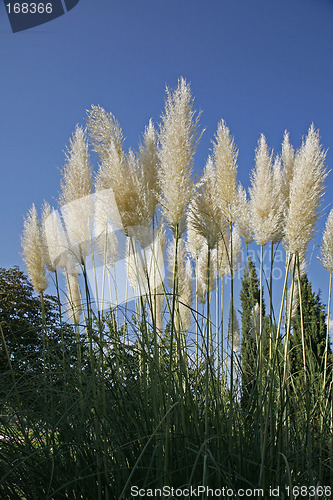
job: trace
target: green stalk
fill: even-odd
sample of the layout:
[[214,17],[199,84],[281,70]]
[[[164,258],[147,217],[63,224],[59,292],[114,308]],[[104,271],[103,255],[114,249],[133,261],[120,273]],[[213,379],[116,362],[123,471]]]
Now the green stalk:
[[230,392],[230,407],[229,430],[229,452],[230,456],[233,456],[233,424],[234,396],[233,392],[234,388],[233,386],[234,366],[234,334],[233,336],[234,328],[234,306],[233,302],[234,286],[233,253],[232,223],[230,223],[230,262],[231,284],[231,355]]
[[[259,412],[260,437],[261,459],[261,467],[263,466],[264,460],[264,455],[265,451],[264,446],[263,418],[263,404],[262,381],[263,366],[262,357],[263,331],[263,245],[260,245],[261,250],[260,257],[260,303],[259,334],[258,357],[259,393],[259,404],[258,408]],[[262,468],[261,471],[262,474]]]
[[198,299],[198,275],[197,270],[198,272],[197,265],[197,259],[196,257],[195,276],[195,297],[196,323],[196,366],[197,380],[198,382],[199,370],[199,324],[198,326],[199,317],[198,306],[199,308]]
[[169,463],[171,452],[170,448],[171,446],[171,442],[169,434],[170,432],[170,419],[171,397],[172,370],[173,358],[173,342],[175,325],[174,321],[176,304],[176,296],[178,289],[178,276],[177,257],[178,251],[179,229],[179,224],[177,224],[175,230],[175,250],[174,269],[173,282],[172,297],[171,320],[170,345],[169,365],[168,372],[168,385],[167,410],[166,428],[165,439],[165,478],[167,482],[169,478]]
[[328,357],[329,337],[330,339],[329,332],[330,315],[331,299],[332,279],[332,271],[330,271],[329,289],[328,302],[327,326],[326,340],[325,349],[324,366],[324,370],[323,390],[325,390],[326,382],[327,362]]
[[227,370],[224,371],[224,349],[223,344],[224,340],[223,336],[224,332],[223,326],[224,302],[223,304],[224,292],[224,280],[223,282],[224,277],[222,275],[221,277],[221,351],[220,355],[221,363],[221,371],[222,391],[225,387],[226,383],[226,376]]
[[99,453],[101,444],[100,439],[100,427],[98,419],[100,418],[100,412],[97,394],[96,380],[95,363],[93,347],[93,337],[92,314],[90,293],[87,274],[86,267],[84,260],[82,258],[82,266],[85,286],[85,290],[87,307],[87,321],[86,326],[90,349],[90,362],[92,373],[92,383],[94,403],[93,407],[94,407],[95,432],[96,452],[97,473],[98,495],[98,500],[102,500],[101,483],[101,470]]
[[269,359],[271,364],[272,356],[272,345],[273,341],[272,337],[273,329],[273,318],[272,320],[273,314],[273,291],[272,293],[273,287],[273,274],[274,252],[274,245],[272,241],[271,244],[271,256],[270,261],[271,259],[270,265],[271,263],[270,276],[270,288],[269,292],[270,296],[270,326],[269,347]]
[[291,325],[292,305],[294,288],[295,274],[295,270],[296,262],[294,258],[294,263],[292,279],[291,290],[290,301],[289,306],[288,317],[287,330],[285,340],[284,366],[283,375],[283,383],[282,385],[284,389],[285,389],[288,360],[289,356],[288,357],[289,352],[288,347],[289,349],[289,340]]
[[65,345],[63,333],[62,318],[62,310],[61,306],[60,293],[58,279],[58,274],[56,269],[54,273],[55,275],[56,286],[57,294],[57,298],[59,314],[60,327],[62,346],[62,356],[64,368],[64,376],[65,374]]
[[304,379],[305,385],[307,382],[307,376],[306,355],[305,344],[304,323],[303,317],[302,296],[301,286],[300,275],[300,267],[299,256],[297,253],[296,259],[297,259],[298,281],[299,298],[300,304],[300,308],[301,330],[302,349],[303,359]]
[[288,315],[287,334],[286,332],[285,342],[284,365],[283,370],[282,393],[284,397],[284,421],[285,433],[286,447],[288,442],[288,433],[287,410],[287,380],[286,382],[287,374],[287,370],[289,366],[289,341],[291,326],[292,307],[295,277],[296,260],[294,257],[294,262],[292,280],[291,288],[290,301]]
[[210,256],[211,250],[208,245],[207,268],[208,273],[207,280],[207,331],[206,344],[207,342],[206,351],[206,366],[205,389],[205,444],[206,442],[205,449],[204,462],[203,485],[207,487],[207,471],[206,467],[207,453],[208,431],[208,417],[209,395],[209,368],[211,351],[210,346],[211,340],[211,334],[210,329],[211,325],[210,316]]
[[216,282],[216,367],[217,379],[218,386],[219,388],[220,373],[219,375],[220,369],[220,355],[219,351],[220,347],[219,330],[219,279],[219,275],[217,275]]

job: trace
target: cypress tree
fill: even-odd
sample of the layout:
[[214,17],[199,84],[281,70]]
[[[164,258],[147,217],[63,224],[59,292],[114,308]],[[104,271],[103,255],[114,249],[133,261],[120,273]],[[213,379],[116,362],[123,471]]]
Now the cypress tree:
[[[305,345],[306,353],[307,369],[316,374],[322,373],[324,369],[324,359],[326,343],[326,334],[327,332],[325,307],[322,303],[320,297],[320,292],[316,294],[312,290],[312,286],[305,274],[301,278],[301,293],[303,317]],[[290,352],[291,370],[294,376],[299,380],[304,380],[304,375],[301,322],[300,307],[298,303],[292,322],[292,331],[290,343]],[[328,354],[329,358],[333,355],[329,345]]]
[[[242,372],[241,376],[242,384],[242,406],[247,406],[250,396],[255,388],[256,370],[256,357],[257,353],[256,338],[256,329],[259,333],[259,324],[255,325],[259,320],[259,310],[256,316],[256,307],[259,303],[260,297],[259,282],[253,262],[249,258],[248,266],[245,270],[242,280],[242,286],[240,294],[241,306],[241,320],[242,324],[241,329],[241,366]],[[263,303],[263,314],[266,308]]]

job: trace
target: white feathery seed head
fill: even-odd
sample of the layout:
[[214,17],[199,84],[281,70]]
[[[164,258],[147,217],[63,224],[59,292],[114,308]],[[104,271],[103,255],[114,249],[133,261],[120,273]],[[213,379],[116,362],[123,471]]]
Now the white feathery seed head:
[[289,194],[291,182],[294,174],[295,151],[289,140],[289,132],[285,131],[283,140],[282,145],[282,149],[281,156],[283,167],[283,174],[282,193],[284,205],[284,209],[287,210],[289,205]]
[[272,226],[274,229],[271,235],[271,240],[273,243],[277,243],[281,241],[283,236],[283,225],[284,219],[285,201],[283,189],[283,173],[282,169],[281,158],[277,155],[274,161],[273,168],[273,197],[276,205],[272,207]]
[[42,293],[45,291],[48,285],[48,281],[46,276],[45,255],[42,234],[37,212],[34,204],[33,204],[27,215],[26,219],[24,221],[24,227],[21,242],[23,253],[23,258],[26,265],[28,274],[34,288],[37,292]]
[[333,210],[332,208],[326,221],[325,227],[322,238],[322,243],[320,249],[320,254],[319,259],[324,268],[331,274],[333,271]]
[[320,144],[319,132],[315,130],[313,123],[310,127],[306,138],[297,152],[295,158],[294,174],[290,186],[289,206],[286,215],[285,225],[284,244],[287,251],[291,254],[305,254],[307,247],[313,236],[316,224],[319,214],[319,205],[324,189],[324,181],[327,175],[325,164],[326,153]]
[[241,235],[246,243],[249,244],[253,241],[253,232],[252,221],[249,204],[247,197],[246,191],[239,182],[238,188],[236,206],[236,221],[238,225]]
[[148,125],[145,130],[143,137],[143,142],[139,148],[139,161],[142,189],[142,195],[145,199],[145,203],[147,212],[147,219],[153,219],[158,202],[159,190],[158,175],[160,159],[159,158],[157,146],[157,135],[152,120],[150,120]]
[[53,208],[46,202],[44,202],[42,217],[42,230],[45,252],[45,262],[47,267],[51,272],[55,272],[58,267],[63,268],[68,267],[70,259],[68,255],[72,251],[68,246],[69,244],[66,236],[65,231],[57,211]]
[[278,204],[277,192],[274,188],[274,178],[272,154],[269,150],[263,133],[258,142],[258,146],[255,153],[255,167],[252,172],[251,179],[251,186],[249,190],[250,194],[250,210],[253,223],[254,235],[257,244],[263,246],[276,237],[279,228],[280,216],[276,209]]
[[81,261],[87,256],[90,251],[91,246],[92,222],[94,208],[93,203],[93,198],[91,194],[92,182],[92,169],[90,165],[88,150],[88,145],[85,131],[82,127],[77,126],[73,135],[70,140],[70,144],[66,154],[66,162],[62,174],[61,186],[62,190],[60,198],[62,216],[65,224],[70,246],[72,246],[78,260]]
[[230,131],[223,119],[218,125],[218,127],[213,148],[213,158],[216,169],[216,177],[217,189],[220,205],[223,212],[229,223],[229,224],[234,222],[234,212],[237,193],[237,165],[238,151],[235,145],[234,140],[230,133]]
[[[113,190],[109,190],[97,191],[95,194],[95,206],[94,231],[95,239],[98,251],[106,266],[114,266],[119,254],[118,241],[112,222],[115,218],[120,219],[119,213],[115,204]],[[121,220],[117,220],[121,224]]]
[[198,117],[193,109],[193,100],[191,94],[190,86],[184,78],[180,78],[176,89],[172,91],[167,88],[166,93],[165,111],[162,117],[162,122],[159,135],[160,145],[160,159],[159,180],[161,192],[160,200],[165,218],[174,233],[178,224],[181,233],[185,230],[184,219],[193,190],[193,182],[191,177],[195,150],[198,142],[197,130],[198,126]]
[[138,294],[144,296],[149,295],[154,292],[158,294],[163,292],[164,266],[165,238],[165,232],[163,227],[160,227],[154,240],[145,248],[140,247],[134,238],[128,238],[125,257],[128,277],[129,282],[133,288],[135,288]]
[[221,234],[224,230],[226,226],[226,220],[218,202],[217,187],[217,180],[216,173],[212,159],[209,157],[205,167],[205,171],[202,177],[198,182],[196,186],[196,191],[194,197],[191,202],[188,217],[191,226],[197,233],[205,238],[210,249],[214,248],[221,238]]
[[111,153],[118,157],[118,159],[121,163],[123,155],[123,135],[119,123],[111,113],[106,112],[106,110],[100,106],[92,106],[91,110],[87,110],[87,121],[90,140],[94,150],[99,155],[101,162],[108,162]]
[[189,205],[189,209],[186,220],[187,222],[187,232],[186,249],[192,258],[193,259],[198,259],[200,251],[205,242],[205,238],[200,234],[198,232],[194,227],[192,221],[191,213],[193,212],[193,201],[192,199]]
[[197,295],[200,303],[205,303],[207,299],[207,292],[212,293],[215,287],[216,281],[216,273],[217,269],[216,264],[216,249],[210,252],[209,263],[208,260],[209,249],[207,243],[205,242],[201,249],[197,262],[196,269],[197,276],[196,280],[197,288]]
[[92,183],[92,169],[90,163],[85,129],[77,125],[70,142],[68,149],[67,147],[66,162],[62,174],[61,186],[62,190],[60,197],[60,202],[62,206],[77,199],[88,195],[91,193]]
[[94,197],[90,194],[77,199],[61,207],[61,212],[65,227],[68,240],[68,246],[74,254],[77,261],[82,262],[87,255],[91,252],[91,245],[93,226],[94,204]]
[[[131,150],[125,155],[123,148],[123,137],[121,129],[118,123],[112,114],[106,112],[101,106],[93,106],[88,113],[88,125],[90,137],[94,149],[98,154],[100,158],[100,165],[96,180],[96,191],[108,190],[112,189],[114,194],[116,205],[121,218],[121,225],[127,235],[128,233],[128,228],[145,225],[149,216],[149,210],[147,198],[144,192],[145,186],[142,185],[139,159],[135,153]],[[150,137],[152,133],[150,130]]]

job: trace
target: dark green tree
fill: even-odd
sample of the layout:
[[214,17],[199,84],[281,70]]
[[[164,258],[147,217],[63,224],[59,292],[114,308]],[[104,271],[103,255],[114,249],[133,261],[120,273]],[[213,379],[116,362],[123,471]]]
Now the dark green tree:
[[[247,407],[250,399],[256,387],[257,374],[259,369],[258,362],[258,355],[260,312],[259,304],[260,300],[260,288],[255,266],[249,258],[248,268],[246,268],[242,280],[242,285],[240,294],[241,306],[241,363],[242,403],[243,407]],[[264,365],[268,359],[269,345],[269,318],[265,316],[265,303],[263,299],[263,324],[261,369],[264,374]]]
[[48,371],[55,383],[60,373],[63,373],[64,363],[68,365],[75,363],[77,350],[75,344],[75,337],[72,326],[61,321],[59,313],[57,300],[54,296],[45,295],[44,301],[45,305],[45,321],[43,323],[40,298],[35,296],[32,285],[26,275],[16,266],[10,269],[0,268],[0,373],[2,377],[2,390],[6,392],[6,380],[11,386],[13,374],[17,383],[24,382],[26,383],[28,379],[36,381],[41,378],[39,374]]
[[[327,331],[325,307],[321,302],[320,293],[316,293],[312,291],[312,286],[305,274],[301,278],[301,296],[303,319],[305,347],[307,370],[315,374],[323,373],[324,367],[324,360],[326,345],[326,339]],[[290,356],[291,370],[294,376],[299,380],[304,380],[304,369],[302,339],[301,316],[300,301],[298,301],[298,305],[294,314],[292,322],[292,329],[290,341]],[[328,358],[332,358],[332,352],[329,345],[328,354]]]
[[[256,324],[256,319],[259,319],[259,314],[256,314],[256,307],[258,307],[260,297],[259,282],[256,271],[255,266],[250,258],[248,264],[248,268],[245,268],[240,295],[241,307],[241,373],[242,391],[242,406],[247,406],[250,396],[254,389],[256,377],[256,358],[257,354],[256,337],[256,331],[260,330]],[[266,309],[263,303],[263,311]]]

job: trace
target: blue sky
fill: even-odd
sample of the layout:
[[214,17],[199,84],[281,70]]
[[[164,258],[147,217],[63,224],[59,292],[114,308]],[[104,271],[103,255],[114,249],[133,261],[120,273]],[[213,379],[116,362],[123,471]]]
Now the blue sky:
[[[1,226],[0,267],[23,266],[20,254],[20,237],[24,217],[33,202],[39,210],[45,198],[53,205],[58,198],[60,173],[64,160],[64,150],[76,124],[85,122],[85,110],[93,104],[100,104],[117,117],[123,129],[126,147],[136,147],[141,134],[151,117],[157,123],[163,109],[165,86],[176,87],[179,76],[184,76],[191,84],[196,107],[202,110],[201,125],[206,130],[197,151],[195,169],[202,170],[220,118],[227,122],[239,149],[239,179],[245,187],[249,187],[249,175],[254,163],[254,151],[260,134],[265,133],[269,145],[278,153],[285,129],[289,130],[292,143],[298,148],[312,121],[319,128],[323,145],[327,150],[327,167],[331,169],[333,154],[333,2],[328,0],[129,0],[80,0],[79,4],[67,14],[47,24],[15,34],[11,32],[4,5],[0,3],[0,24],[1,98],[0,119],[1,133],[0,222]],[[316,262],[316,245],[309,274],[315,289],[322,288],[325,303],[327,298],[327,276]],[[326,191],[315,245],[320,244],[320,233],[333,200],[333,173],[326,180]]]

